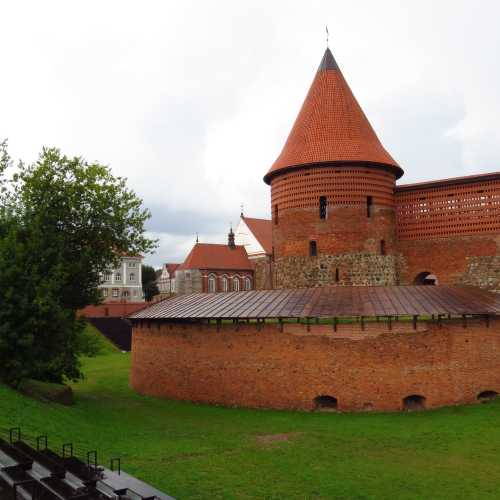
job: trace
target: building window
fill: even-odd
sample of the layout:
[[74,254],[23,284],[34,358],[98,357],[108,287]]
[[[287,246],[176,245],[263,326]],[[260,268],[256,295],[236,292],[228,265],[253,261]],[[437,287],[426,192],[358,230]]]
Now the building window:
[[234,277],[233,280],[233,291],[239,291],[240,289],[240,281],[238,277]]
[[212,293],[216,291],[216,280],[215,276],[211,275],[210,275],[208,279],[208,292]]
[[131,262],[128,264],[130,268],[135,268],[136,266],[136,262]]
[[386,249],[385,240],[380,240],[380,254],[384,256],[385,254],[386,256]]
[[103,288],[101,292],[103,297],[108,297],[108,289],[105,288],[104,290]]
[[337,267],[335,270],[335,282],[339,283],[338,282],[340,281],[339,270]]
[[117,289],[113,289],[112,292],[112,296],[114,297],[118,297],[119,295],[119,290]]
[[313,257],[317,256],[317,243],[315,240],[311,240],[309,243],[309,252],[311,257]]
[[325,196],[320,196],[319,201],[319,213],[320,219],[326,219],[327,217],[327,197]]
[[222,281],[222,291],[227,292],[228,290],[228,280],[226,276],[223,276]]
[[115,281],[121,281],[121,273],[117,272],[116,274],[115,272]]
[[137,290],[134,289],[133,292],[133,296],[136,297],[137,295]]
[[371,196],[367,196],[366,200],[367,216],[369,218],[371,218],[372,214],[373,204],[373,197]]
[[135,281],[135,273],[130,273],[129,276],[129,278],[131,282]]
[[122,296],[125,297],[129,297],[129,291],[125,290],[124,292],[123,290]]
[[111,281],[112,275],[112,273],[108,271],[107,270],[104,274],[104,281],[108,282]]
[[245,290],[247,290],[247,291],[252,289],[252,284],[251,279],[247,277],[246,279],[245,277]]
[[274,222],[276,226],[278,223],[278,204],[275,204],[274,207]]

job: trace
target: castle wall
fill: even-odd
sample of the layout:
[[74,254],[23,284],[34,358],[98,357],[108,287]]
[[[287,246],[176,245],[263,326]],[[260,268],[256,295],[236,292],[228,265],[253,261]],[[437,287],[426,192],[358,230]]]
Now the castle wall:
[[476,402],[478,394],[484,391],[500,391],[500,319],[496,318],[488,329],[484,320],[468,320],[466,329],[460,321],[449,320],[440,325],[420,322],[415,332],[411,323],[393,322],[391,331],[386,323],[368,323],[363,331],[358,324],[339,325],[337,333],[333,331],[332,325],[309,325],[285,324],[283,333],[276,324],[264,324],[258,329],[256,324],[231,325],[223,324],[218,332],[215,325],[176,324],[144,321],[133,328],[131,384],[134,389],[144,394],[173,399],[235,406],[312,410],[316,396],[329,395],[338,399],[338,409],[352,411],[371,409],[383,411],[401,410],[403,398],[414,394],[424,396],[426,408]]
[[440,284],[468,284],[500,292],[500,174],[490,174],[483,176],[430,183],[419,186],[401,186],[396,189],[396,201],[398,248],[402,257],[400,271],[400,284],[412,284],[419,273],[428,272],[436,275]]
[[[340,266],[339,271],[345,283],[364,284],[394,284],[396,271],[393,257],[396,252],[395,227],[394,174],[382,169],[350,165],[346,166],[326,166],[296,170],[276,176],[271,182],[273,222],[273,243],[275,259],[274,284],[276,288],[295,286],[314,286],[337,283],[335,269]],[[320,197],[326,197],[326,217],[320,218]],[[316,243],[317,256],[311,255],[311,241]],[[360,268],[364,270],[363,276],[358,275]]]
[[265,256],[253,259],[252,260],[255,267],[254,271],[255,289],[258,290],[273,289],[272,264],[270,256]]

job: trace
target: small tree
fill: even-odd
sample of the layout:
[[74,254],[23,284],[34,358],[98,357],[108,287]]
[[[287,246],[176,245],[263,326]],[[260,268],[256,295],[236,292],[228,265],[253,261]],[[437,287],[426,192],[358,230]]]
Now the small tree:
[[81,377],[79,362],[79,342],[84,325],[77,317],[77,310],[99,301],[98,286],[105,270],[116,265],[122,253],[146,253],[154,248],[155,242],[144,236],[144,224],[150,216],[149,211],[142,208],[142,201],[126,185],[125,179],[113,176],[109,168],[97,163],[89,163],[79,157],[71,158],[62,155],[59,150],[44,148],[37,161],[32,165],[19,164],[10,178],[5,173],[10,163],[5,143],[0,143],[0,378],[15,384],[25,376],[59,383],[65,378],[75,380]]
[[159,293],[159,289],[157,285],[157,279],[156,272],[153,267],[146,265],[142,265],[142,282],[143,290],[146,301],[151,301],[153,297]]

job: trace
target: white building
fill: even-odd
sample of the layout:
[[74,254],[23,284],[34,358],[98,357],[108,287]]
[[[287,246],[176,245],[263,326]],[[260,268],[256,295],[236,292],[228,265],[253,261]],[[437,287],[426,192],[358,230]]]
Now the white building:
[[101,292],[104,302],[141,302],[145,301],[142,286],[142,256],[123,256],[118,267],[104,273],[102,282],[99,288]]
[[162,272],[160,276],[157,281],[157,283],[160,294],[170,294],[177,293],[176,282],[175,275],[176,271],[180,264],[171,263],[167,263],[162,266]]

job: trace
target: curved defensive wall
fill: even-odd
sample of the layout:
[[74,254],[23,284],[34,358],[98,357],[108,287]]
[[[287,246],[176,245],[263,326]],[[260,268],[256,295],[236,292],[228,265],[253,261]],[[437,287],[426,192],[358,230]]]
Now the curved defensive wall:
[[133,331],[131,385],[137,392],[165,398],[235,406],[312,410],[321,409],[348,411],[390,411],[478,402],[494,397],[500,390],[500,297],[482,290],[463,287],[408,286],[404,287],[329,287],[309,289],[196,294],[163,301],[132,315]]

